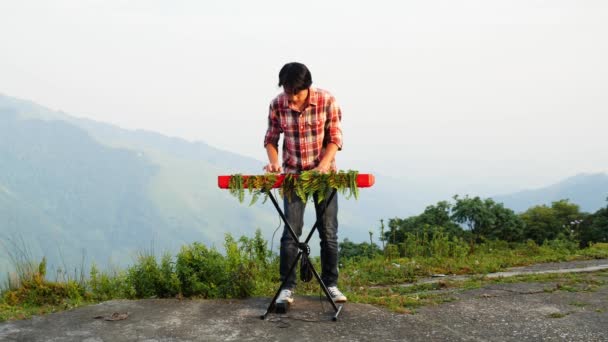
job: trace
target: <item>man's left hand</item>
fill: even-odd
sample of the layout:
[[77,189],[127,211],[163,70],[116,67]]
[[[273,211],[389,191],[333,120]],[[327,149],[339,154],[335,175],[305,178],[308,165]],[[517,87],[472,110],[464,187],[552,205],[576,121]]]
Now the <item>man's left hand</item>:
[[325,163],[321,162],[317,167],[312,170],[317,171],[323,174],[331,172],[330,171],[330,165]]

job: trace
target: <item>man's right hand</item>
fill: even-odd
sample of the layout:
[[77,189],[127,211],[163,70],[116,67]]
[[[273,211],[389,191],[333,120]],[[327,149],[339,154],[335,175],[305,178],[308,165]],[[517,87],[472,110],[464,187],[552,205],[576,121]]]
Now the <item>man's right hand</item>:
[[282,168],[280,164],[278,163],[270,163],[263,167],[263,169],[264,171],[270,173],[282,173]]

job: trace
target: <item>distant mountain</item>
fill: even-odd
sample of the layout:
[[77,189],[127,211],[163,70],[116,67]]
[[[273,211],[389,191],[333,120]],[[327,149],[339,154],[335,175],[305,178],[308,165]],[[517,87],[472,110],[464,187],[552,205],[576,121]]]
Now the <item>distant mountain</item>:
[[[17,242],[22,241],[33,257],[47,256],[49,264],[64,268],[80,264],[82,257],[101,265],[123,265],[132,263],[136,253],[153,248],[156,253],[167,251],[175,253],[182,244],[198,241],[221,247],[225,233],[250,235],[259,227],[268,241],[281,222],[271,203],[253,205],[241,204],[226,191],[217,188],[217,175],[234,173],[259,174],[264,162],[218,149],[201,142],[193,142],[144,131],[132,131],[50,110],[34,103],[0,95],[0,272],[4,273],[7,266],[7,251],[23,247]],[[377,175],[377,184],[371,189],[362,189],[359,201],[340,199],[340,240],[346,237],[354,241],[369,240],[368,231],[373,231],[377,240],[380,218],[414,215],[429,201],[415,185]],[[306,218],[306,232],[312,226],[314,210],[311,205]],[[275,252],[280,237],[278,233],[274,238]]]
[[[270,203],[241,204],[226,191],[217,188],[217,176],[223,174],[259,174],[264,162],[213,147],[203,142],[192,142],[147,131],[122,129],[112,125],[74,117],[62,112],[53,111],[29,101],[0,95],[0,275],[5,274],[8,266],[8,251],[20,254],[27,253],[38,259],[44,254],[52,267],[66,269],[79,265],[84,255],[86,264],[93,261],[102,266],[131,264],[138,252],[153,249],[156,254],[166,251],[175,254],[181,245],[197,241],[221,247],[225,233],[251,236],[256,228],[260,228],[265,238],[270,241],[276,228],[282,226],[280,219]],[[398,179],[376,174],[376,183],[372,189],[361,189],[359,200],[339,198],[340,240],[369,241],[369,231],[373,232],[374,241],[379,241],[379,219],[403,218],[421,213],[425,207],[450,197],[439,194],[430,186],[404,176]],[[531,206],[566,198],[582,206],[583,210],[592,212],[605,205],[608,194],[608,176],[604,174],[576,176],[550,187],[493,197],[520,212]],[[305,233],[313,224],[314,211],[310,205],[305,220]],[[361,171],[373,172],[374,164],[361,165]],[[273,240],[274,251],[278,249],[280,228]],[[310,246],[317,252],[316,236]]]
[[521,191],[511,194],[495,196],[493,198],[495,201],[504,203],[506,207],[510,208],[517,212],[522,212],[526,210],[531,206],[544,204],[549,205],[553,202],[563,199],[569,199],[571,202],[579,205],[582,211],[593,213],[608,204],[606,200],[608,196],[608,174],[604,173],[595,173],[593,174],[581,174],[571,177],[552,185],[537,189]]

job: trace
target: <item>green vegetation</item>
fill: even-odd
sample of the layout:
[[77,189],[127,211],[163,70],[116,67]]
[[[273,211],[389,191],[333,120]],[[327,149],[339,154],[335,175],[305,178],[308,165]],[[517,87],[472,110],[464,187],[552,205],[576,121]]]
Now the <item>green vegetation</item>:
[[[159,259],[149,252],[140,254],[135,264],[127,269],[103,272],[93,265],[86,280],[66,278],[61,281],[47,280],[45,259],[38,266],[30,263],[22,267],[18,279],[5,286],[0,297],[0,320],[24,318],[116,298],[244,298],[252,296],[272,296],[280,283],[278,277],[278,257],[270,254],[259,229],[253,238],[242,237],[237,240],[227,233],[224,244],[225,254],[199,243],[183,246],[175,258],[165,254]],[[448,238],[445,234],[437,233],[432,236],[422,234],[416,242],[419,246],[405,258],[391,252],[390,245],[382,252],[376,250],[358,255],[342,255],[340,286],[353,302],[368,303],[385,306],[397,312],[408,313],[423,305],[436,304],[456,300],[451,291],[478,288],[490,283],[531,281],[556,283],[546,291],[591,291],[605,283],[601,280],[592,279],[582,274],[552,274],[493,279],[485,279],[482,274],[503,270],[508,267],[541,262],[608,257],[608,243],[598,243],[584,249],[571,248],[571,244],[560,241],[551,241],[539,246],[533,240],[519,245],[496,241],[487,241],[479,244],[472,254],[467,253],[468,243],[461,239]],[[436,273],[453,274],[468,274],[476,276],[464,281],[445,281],[407,286],[401,286]],[[313,282],[298,284],[298,294],[319,295],[320,291],[318,284]],[[354,244],[345,240],[341,245],[341,251]],[[311,260],[320,270],[318,257]]]
[[[455,197],[456,205],[444,201],[427,208],[422,214],[404,219],[390,219],[389,230],[385,232],[383,220],[380,228],[382,249],[374,243],[372,230],[369,242],[354,243],[346,239],[340,244],[341,266],[340,288],[355,302],[383,305],[397,312],[408,313],[423,305],[436,304],[455,300],[454,292],[500,282],[536,281],[552,283],[544,291],[592,291],[605,284],[605,280],[577,274],[521,276],[508,278],[486,279],[483,274],[505,270],[509,267],[538,263],[600,258],[608,258],[608,242],[586,241],[583,249],[579,239],[585,231],[581,222],[592,219],[589,225],[601,240],[608,226],[603,226],[605,210],[589,215],[581,215],[577,206],[566,201],[555,202],[551,207],[534,207],[519,216],[492,201]],[[17,272],[3,287],[0,297],[0,320],[16,319],[116,298],[244,298],[252,296],[272,296],[279,285],[277,254],[272,256],[258,229],[253,238],[241,237],[237,240],[230,234],[225,234],[224,253],[197,242],[182,247],[175,257],[166,253],[159,258],[152,252],[141,252],[134,265],[122,270],[101,271],[94,264],[85,278],[84,265],[72,276],[58,269],[54,282],[47,278],[46,259],[38,264],[32,262],[28,253],[17,254],[12,259]],[[462,281],[449,280],[402,286],[437,274],[473,275]],[[320,294],[319,286],[315,281],[299,284],[298,294],[313,295]],[[557,225],[550,235],[539,244],[540,232],[546,233]],[[320,271],[320,259],[310,259]],[[467,224],[470,230],[463,230],[459,224]],[[576,226],[562,224],[575,221]],[[599,272],[603,278],[608,272]],[[500,227],[507,227],[505,234]]]
[[[189,243],[161,256],[149,251],[142,252],[130,267],[125,267],[129,249],[151,239],[168,245],[169,240],[180,246],[184,241],[221,241],[223,232],[250,231],[250,222],[275,227],[275,217],[243,211],[234,216],[228,193],[219,193],[213,180],[218,174],[236,169],[259,169],[257,163],[199,143],[193,144],[143,132],[125,132],[107,125],[77,120],[24,120],[22,116],[31,109],[15,109],[0,97],[0,162],[0,214],[4,244],[17,233],[28,243],[45,242],[46,259],[24,258],[10,260],[17,274],[10,276],[0,291],[0,320],[22,318],[116,298],[242,298],[252,296],[272,296],[279,284],[277,255],[271,255],[259,230],[253,238],[225,236],[222,251],[201,243]],[[418,216],[389,219],[386,231],[382,220],[380,235],[381,247],[375,243],[371,230],[369,242],[357,243],[345,240],[340,244],[341,264],[340,287],[352,301],[383,305],[400,312],[409,312],[420,306],[454,300],[450,291],[478,287],[497,281],[548,281],[547,291],[590,291],[604,283],[579,276],[557,275],[521,278],[484,279],[483,274],[534,263],[608,257],[608,207],[586,214],[575,204],[565,200],[532,207],[518,215],[494,200],[455,196],[452,201],[442,201],[428,207]],[[311,176],[310,183],[287,180],[296,194],[304,197],[332,186],[348,195],[357,195],[352,171],[342,180]],[[63,264],[59,260],[78,260],[82,253],[76,246],[87,246],[87,258],[104,262],[110,249],[124,265],[112,269],[82,264],[79,270],[67,273],[68,267],[47,270],[47,264]],[[477,275],[472,280],[401,286],[437,273]],[[319,294],[318,284],[314,281],[298,285],[298,294]],[[341,212],[348,220],[362,221],[362,212]],[[227,224],[223,218],[231,215],[241,219]],[[262,179],[254,188],[268,186],[268,179]],[[320,270],[318,257],[311,260]],[[52,254],[59,249],[59,258]]]
[[562,318],[568,315],[570,313],[566,313],[557,312],[553,313],[552,313],[547,316],[550,318]]
[[445,234],[452,238],[461,238],[469,242],[472,252],[477,243],[488,240],[515,243],[534,241],[537,245],[541,245],[548,241],[565,241],[585,247],[594,242],[608,242],[608,207],[603,208],[592,214],[581,212],[579,206],[565,199],[553,202],[551,206],[541,205],[532,207],[522,213],[518,214],[491,199],[471,198],[467,196],[462,198],[456,195],[453,203],[446,201],[439,202],[435,205],[428,206],[422,214],[404,219],[396,218],[390,219],[388,225],[390,230],[386,232],[381,231],[383,241],[387,241],[396,246],[405,243],[413,237],[422,234],[427,234],[431,236],[436,233]]
[[[290,174],[286,174],[280,188],[280,194],[289,198],[293,196],[298,196],[302,201],[306,202],[309,198],[314,196],[319,203],[322,202],[331,189],[336,189],[348,199],[352,196],[358,199],[358,192],[357,179],[358,171],[350,170],[348,171],[331,172],[323,174],[316,171],[305,171],[298,175]],[[277,174],[268,173],[264,175],[258,175],[244,176],[240,174],[231,175],[229,183],[229,192],[242,203],[245,196],[245,188],[252,196],[250,206],[256,202],[260,195],[265,195],[264,201],[268,195],[267,195],[277,181]]]
[[[433,283],[406,286],[394,285],[354,288],[349,294],[349,300],[354,302],[375,304],[384,306],[396,312],[407,313],[413,313],[418,308],[422,306],[439,304],[456,300],[455,294],[462,291],[481,288],[491,284],[503,284],[527,282],[544,283],[548,284],[543,291],[551,293],[556,291],[579,292],[595,291],[599,287],[608,283],[604,280],[598,280],[599,276],[606,276],[608,272],[604,271],[593,274],[587,273],[543,274],[522,275],[504,278],[487,278],[482,275],[472,277],[465,280],[444,280]],[[587,304],[576,302],[570,305],[583,306]]]

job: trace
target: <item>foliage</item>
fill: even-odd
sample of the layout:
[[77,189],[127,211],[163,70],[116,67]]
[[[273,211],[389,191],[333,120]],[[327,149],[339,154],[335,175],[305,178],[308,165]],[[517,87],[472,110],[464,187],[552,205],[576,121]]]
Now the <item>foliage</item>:
[[530,208],[519,216],[525,224],[524,234],[524,238],[534,240],[537,244],[541,244],[546,240],[553,240],[559,238],[568,238],[575,239],[578,234],[577,230],[580,222],[582,222],[586,215],[580,212],[578,205],[571,203],[567,200],[561,200],[552,203],[551,207],[544,205],[535,206]]
[[382,250],[376,244],[372,243],[362,242],[364,243],[355,243],[346,238],[343,241],[339,243],[339,257],[341,260],[353,258],[357,257],[358,258],[362,257],[369,258],[382,254]]
[[426,233],[432,235],[434,230],[441,227],[442,232],[452,236],[464,237],[467,233],[457,224],[451,218],[450,214],[452,206],[448,201],[440,201],[435,205],[431,205],[426,207],[423,213],[417,216],[412,216],[405,219],[395,218],[389,220],[389,225],[390,231],[385,234],[384,239],[394,244],[404,242],[408,233],[413,234]]
[[67,307],[77,304],[85,300],[86,296],[85,289],[77,282],[73,280],[68,280],[64,282],[54,282],[46,280],[46,259],[43,258],[37,270],[26,278],[19,279],[19,287],[15,289],[8,289],[2,293],[3,302],[11,306],[23,305],[36,306],[57,306],[59,305]]
[[[277,258],[271,258],[267,245],[258,230],[253,238],[242,237],[236,240],[229,235],[225,237],[225,256],[199,243],[183,246],[174,263],[168,255],[163,256],[159,261],[149,253],[142,253],[136,264],[126,271],[102,272],[93,267],[85,287],[74,281],[50,282],[45,279],[46,269],[44,260],[34,270],[30,279],[20,279],[20,288],[4,290],[0,298],[0,319],[26,317],[32,314],[56,311],[90,302],[119,298],[159,297],[174,296],[178,289],[185,296],[211,298],[237,298],[253,296],[273,296],[279,283]],[[449,235],[442,230],[436,230],[432,233],[408,233],[405,242],[398,245],[388,244],[383,254],[373,246],[373,254],[367,249],[368,243],[357,244],[346,240],[341,244],[340,287],[352,301],[384,305],[399,312],[406,312],[425,303],[450,301],[448,297],[427,301],[425,295],[412,294],[416,291],[432,290],[451,285],[421,285],[405,288],[398,285],[436,274],[482,274],[504,270],[508,267],[521,266],[536,263],[608,257],[608,243],[597,243],[586,249],[578,249],[576,243],[569,239],[551,240],[539,245],[532,240],[522,243],[483,239],[471,254],[463,238]],[[311,295],[320,293],[316,282],[298,284],[298,294]],[[312,258],[313,264],[320,270],[319,258]],[[374,286],[385,286],[382,290],[373,289]]]
[[[330,192],[331,189],[336,189],[348,198],[352,196],[358,199],[358,193],[357,178],[358,172],[354,170],[325,173],[320,173],[317,171],[312,170],[310,171],[305,171],[299,174],[286,174],[280,188],[280,195],[289,197],[298,196],[304,203],[311,197],[315,197],[320,204]],[[267,195],[277,181],[277,175],[268,173],[264,175],[258,175],[244,176],[240,174],[235,174],[230,177],[229,186],[229,190],[230,194],[238,198],[239,202],[243,203],[246,188],[252,196],[250,205],[253,205],[262,194]]]
[[206,298],[216,298],[220,296],[219,286],[226,281],[226,275],[224,271],[226,267],[225,263],[225,259],[217,250],[208,248],[202,244],[195,242],[190,245],[183,246],[177,256],[176,269],[177,276],[181,283],[182,292],[184,296],[200,296]]
[[252,196],[250,203],[251,206],[256,203],[260,195],[264,195],[264,202],[267,200],[268,194],[276,182],[277,178],[276,174],[268,173],[264,175],[255,175],[247,176],[246,178],[239,174],[231,175],[229,183],[229,190],[230,194],[238,198],[241,203],[244,201],[245,185]]
[[[227,280],[221,286],[221,297],[226,298],[245,298],[250,296],[255,290],[255,257],[243,249],[238,244],[230,234],[226,234],[225,240],[226,256],[226,268]],[[248,238],[242,238],[242,244],[249,244]]]
[[584,218],[580,224],[580,229],[578,229],[579,237],[582,248],[583,247],[587,246],[594,242],[608,242],[608,206],[607,206]]
[[[515,283],[527,282],[546,283],[544,292],[566,291],[570,292],[583,291],[593,291],[608,283],[603,279],[607,272],[601,272],[597,274],[587,273],[553,274],[524,275],[502,278],[473,277],[463,280],[445,280],[432,283],[415,285],[405,287],[400,285],[369,287],[360,287],[349,294],[349,301],[363,303],[367,303],[384,306],[397,313],[414,313],[416,309],[422,306],[439,304],[458,300],[456,296],[452,296],[456,292],[471,289],[476,289],[494,284]],[[575,302],[569,304],[582,306],[586,303]]]
[[93,264],[90,271],[88,285],[87,287],[91,294],[91,298],[96,301],[104,301],[116,298],[135,298],[136,296],[135,290],[130,285],[127,279],[127,272],[118,270],[114,270],[113,272],[104,272],[99,270],[97,266]]
[[490,198],[483,200],[478,197],[470,198],[466,196],[460,199],[457,195],[453,197],[456,202],[453,208],[452,218],[455,222],[467,225],[478,241],[482,237],[489,239],[499,239],[507,241],[521,241],[521,236],[523,229],[523,223],[512,210],[504,207],[502,203],[496,203]]
[[469,245],[462,238],[445,233],[443,229],[439,228],[431,232],[424,231],[416,233],[407,233],[404,242],[399,245],[400,256],[409,257],[411,258],[416,257],[452,258],[459,259],[463,258],[469,253]]
[[176,270],[177,276],[180,282],[183,295],[188,296],[200,296],[204,298],[243,298],[256,294],[269,287],[268,281],[275,278],[267,275],[269,268],[276,265],[269,261],[270,254],[259,230],[257,230],[253,240],[242,236],[237,242],[230,234],[226,234],[224,247],[226,252],[225,257],[214,249],[210,249],[199,243],[183,246],[177,257]]
[[587,257],[598,259],[604,259],[608,258],[608,243],[590,243],[590,245],[586,248],[579,250],[578,254],[579,253],[584,256]]
[[157,263],[156,258],[152,253],[141,253],[136,264],[128,269],[127,282],[134,290],[136,298],[161,297],[171,297],[177,295],[179,291],[179,281],[174,271],[174,265],[171,260],[171,256],[168,254],[163,255],[160,265]]

